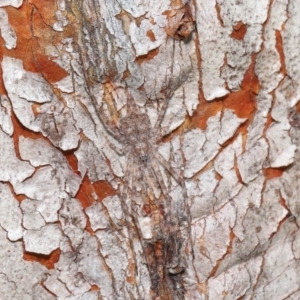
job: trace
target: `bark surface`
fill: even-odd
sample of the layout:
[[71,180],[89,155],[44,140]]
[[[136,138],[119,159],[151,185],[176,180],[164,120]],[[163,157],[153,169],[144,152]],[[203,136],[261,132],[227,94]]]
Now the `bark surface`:
[[86,0],[57,1],[35,0],[0,0],[0,281],[1,299],[133,300],[172,299],[226,300],[245,299],[279,300],[300,298],[300,232],[299,228],[300,112],[299,96],[300,92],[300,0],[262,0],[248,1],[200,0],[186,1]]

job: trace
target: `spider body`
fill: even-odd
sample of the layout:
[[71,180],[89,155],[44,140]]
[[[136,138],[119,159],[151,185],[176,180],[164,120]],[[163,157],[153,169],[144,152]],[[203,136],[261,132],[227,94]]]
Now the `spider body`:
[[151,133],[151,126],[149,116],[146,114],[140,114],[133,112],[127,116],[121,119],[119,125],[120,131],[124,138],[124,144],[130,147],[133,156],[138,159],[140,163],[144,165],[148,162],[151,152],[152,147],[150,139]]
[[[139,236],[143,236],[142,231],[139,225],[139,208],[136,199],[140,197],[147,201],[147,204],[157,210],[161,220],[160,229],[153,230],[153,236],[151,241],[142,242],[147,262],[152,283],[152,287],[156,294],[163,294],[159,287],[163,285],[168,285],[168,293],[171,294],[179,291],[183,291],[182,276],[184,269],[180,261],[180,256],[182,240],[179,227],[182,225],[177,217],[178,212],[173,211],[175,207],[170,196],[170,187],[165,183],[160,165],[164,167],[168,172],[182,188],[184,201],[186,201],[186,196],[185,187],[178,171],[173,169],[169,162],[159,153],[157,143],[168,133],[170,124],[163,129],[161,125],[167,108],[168,100],[164,98],[158,100],[158,105],[159,109],[157,119],[153,127],[151,124],[149,116],[145,113],[141,113],[129,94],[127,105],[127,115],[121,118],[116,125],[109,121],[102,109],[100,110],[101,120],[108,133],[122,145],[122,150],[108,141],[110,147],[120,155],[126,155],[127,161],[123,182],[121,189],[122,204],[123,204],[130,194],[131,207],[130,212],[124,203],[124,209],[130,220],[130,214],[139,232]],[[159,185],[163,196],[153,202],[147,198],[147,191],[153,189],[154,180]],[[149,215],[155,216],[155,212],[150,210]],[[159,206],[163,204],[163,209],[161,212]],[[154,245],[161,245],[158,250]]]

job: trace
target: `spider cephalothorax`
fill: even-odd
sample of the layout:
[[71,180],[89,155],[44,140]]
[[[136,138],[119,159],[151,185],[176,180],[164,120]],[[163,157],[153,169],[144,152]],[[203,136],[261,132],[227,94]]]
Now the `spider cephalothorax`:
[[119,127],[121,134],[123,134],[126,145],[131,147],[132,154],[137,158],[143,163],[147,163],[150,153],[151,148],[152,148],[149,140],[151,131],[151,125],[149,117],[147,114],[140,114],[133,112],[128,115],[129,116],[124,117],[120,120]]

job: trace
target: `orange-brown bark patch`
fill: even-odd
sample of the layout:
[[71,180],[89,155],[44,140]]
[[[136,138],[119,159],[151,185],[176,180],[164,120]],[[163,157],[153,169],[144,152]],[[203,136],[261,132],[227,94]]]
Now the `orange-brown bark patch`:
[[33,57],[32,52],[34,48],[34,44],[32,39],[29,40],[24,38],[24,37],[20,36],[17,40],[17,44],[15,49],[13,49],[9,50],[4,47],[1,49],[0,54],[0,58],[2,62],[3,56],[7,56],[22,60],[23,62],[24,69],[28,71],[34,72],[38,72],[38,69],[36,65]]
[[131,74],[129,70],[125,70],[123,73],[123,78],[124,80],[129,77],[131,76]]
[[65,154],[64,155],[73,171],[75,173],[78,175],[80,175],[80,172],[78,170],[78,162],[77,158],[74,153],[73,151],[67,151],[63,153]]
[[143,211],[145,215],[150,215],[150,214],[152,210],[150,205],[148,204],[144,204],[142,208]]
[[56,0],[29,0],[29,3],[33,4],[38,11],[38,12],[41,16],[43,20],[46,24],[51,26],[57,21],[55,15],[55,13],[57,10]]
[[57,64],[51,60],[50,60],[48,56],[40,54],[35,54],[35,58],[40,70],[40,71],[44,76],[46,80],[53,83],[61,80],[67,76],[70,74],[66,71],[66,70],[62,68]]
[[[6,90],[4,84],[2,74],[3,74],[1,68],[0,69],[0,95],[4,95],[6,94]],[[2,62],[2,57],[0,52],[0,59]]]
[[269,180],[273,179],[274,178],[281,177],[284,171],[284,168],[265,168],[264,170],[263,168],[263,173],[266,179]]
[[100,290],[98,286],[96,285],[91,285],[90,291],[99,291]]
[[215,172],[215,179],[219,181],[222,180],[223,177],[219,174],[220,173]]
[[[4,47],[1,48],[0,53],[0,59],[2,60],[3,55],[9,56],[23,61],[23,65],[25,70],[33,72],[42,72],[46,79],[52,82],[59,81],[69,74],[54,62],[48,59],[48,57],[43,54],[44,48],[52,44],[52,42],[55,31],[45,23],[37,9],[32,11],[32,5],[24,4],[19,10],[9,7],[7,8],[9,15],[9,20],[17,35],[17,45],[15,49],[9,50]],[[1,82],[0,87],[1,94],[6,93],[2,83]],[[31,37],[31,20],[32,22],[32,26],[34,37]]]
[[149,37],[149,39],[153,42],[157,41],[156,40],[155,36],[152,30],[148,30],[146,34],[147,37]]
[[157,49],[150,50],[147,54],[136,57],[135,62],[140,65],[141,64],[145,61],[148,61],[154,58],[159,52],[159,48],[155,48]]
[[95,192],[94,188],[87,175],[85,175],[83,179],[79,190],[76,196],[76,197],[81,203],[84,209],[90,206],[95,200],[93,196],[94,192]]
[[86,219],[86,224],[85,231],[89,232],[91,235],[94,235],[95,233],[92,228],[90,222],[90,220],[87,216]]
[[205,281],[204,283],[200,283],[197,285],[200,292],[207,295],[208,293],[208,289],[207,284]]
[[18,9],[15,8],[11,6],[8,6],[5,8],[8,14],[8,17],[9,23],[14,29],[19,39],[20,36],[21,37],[25,39],[29,39],[33,36],[32,35],[30,27],[30,20],[33,7],[29,4],[27,3],[23,3],[23,5]]
[[44,137],[41,133],[34,132],[30,130],[23,126],[19,120],[15,115],[16,114],[12,113],[11,118],[13,124],[14,130],[13,137],[15,152],[17,157],[20,158],[19,147],[19,137],[22,136],[26,137],[27,138],[36,139],[40,138],[45,140],[45,141],[49,143],[49,140]]
[[265,126],[264,132],[268,129],[273,122],[273,119],[270,113],[267,115],[267,120]]
[[215,276],[215,275],[218,270],[220,265],[223,260],[227,255],[232,253],[232,247],[234,240],[236,237],[232,229],[231,229],[230,233],[229,238],[230,241],[226,252],[223,256],[223,257],[219,259],[215,265],[215,266],[211,272],[209,276],[210,278]]
[[[126,273],[131,274],[135,274],[136,270],[136,266],[135,264],[131,262],[130,264],[129,262],[127,269],[128,267],[128,272]],[[126,281],[132,285],[135,285],[136,284],[136,280],[135,276],[127,276],[126,279]]]
[[[55,82],[61,80],[69,74],[65,70],[49,59],[46,55],[42,54],[44,50],[43,46],[51,45],[55,31],[45,23],[38,11],[33,9],[32,5],[24,3],[20,9],[15,9],[11,7],[7,7],[9,18],[9,22],[16,32],[17,36],[17,45],[15,49],[9,50],[4,47],[1,48],[0,53],[0,59],[2,60],[3,55],[10,56],[23,61],[23,65],[25,70],[33,72],[42,72],[46,79],[50,82]],[[2,80],[0,83],[0,90],[1,94],[5,94],[5,90]],[[31,30],[31,20],[34,34],[32,38]]]
[[252,114],[255,109],[255,100],[253,96],[246,91],[241,90],[241,91],[229,94],[224,101],[224,107],[230,109],[234,110],[236,115],[240,118],[247,118]]
[[280,58],[281,68],[280,72],[284,75],[286,75],[285,56],[284,58],[283,43],[281,33],[279,30],[276,30],[275,33],[276,40],[276,44],[275,46],[279,54]]
[[109,196],[112,196],[117,194],[117,191],[106,181],[98,181],[93,184],[93,186],[95,191],[99,199],[99,200],[103,200],[105,198]]
[[28,261],[33,261],[38,262],[43,265],[47,268],[50,269],[54,269],[54,264],[58,262],[60,257],[61,251],[60,249],[56,249],[49,255],[45,255],[33,253],[28,252],[24,251],[23,258]]
[[84,208],[86,208],[90,206],[95,200],[93,194],[95,194],[98,196],[98,200],[102,201],[105,197],[116,195],[117,193],[108,182],[104,181],[98,181],[94,183],[91,183],[87,175],[85,175],[82,182],[81,186],[76,196],[79,200]]
[[32,25],[34,36],[34,37],[38,39],[39,47],[44,48],[49,47],[49,45],[52,45],[53,37],[54,36],[56,32],[49,26],[45,23],[40,13],[36,10],[35,9],[32,15]]
[[258,78],[255,73],[256,55],[252,55],[251,59],[251,63],[248,69],[245,74],[244,78],[241,84],[243,90],[247,90],[249,92],[256,94],[258,94],[260,89],[260,84]]
[[20,203],[24,200],[28,198],[23,194],[16,194],[14,188],[10,182],[5,183],[7,184],[11,192],[16,200]]
[[219,99],[209,102],[204,99],[203,95],[201,95],[201,99],[197,109],[191,119],[191,127],[197,127],[205,131],[207,121],[209,118],[215,115],[224,108],[233,109],[239,118],[249,118],[250,120],[242,125],[239,130],[246,134],[247,127],[256,108],[255,96],[259,91],[259,82],[257,77],[255,73],[255,60],[256,56],[253,54],[251,64],[246,72],[243,80],[241,84],[241,90],[237,92],[233,92]]
[[[85,175],[81,183],[81,185],[76,195],[76,199],[78,199],[84,210],[95,202],[93,195],[95,192],[92,184],[89,179],[87,175]],[[90,221],[88,217],[86,217],[86,223],[85,230],[88,232],[92,234],[94,234],[94,232],[92,228],[91,227]]]
[[204,100],[199,102],[201,103],[198,106],[197,110],[196,110],[191,118],[191,127],[201,128],[199,129],[204,130],[206,129],[207,121],[210,117],[215,116],[218,112],[222,110],[223,106],[223,102],[220,100],[215,101],[211,102],[208,102]]
[[281,195],[280,199],[280,203],[285,209],[289,211],[289,212],[291,216],[290,210],[288,206],[285,201],[285,200]]
[[233,30],[230,36],[235,39],[239,40],[243,40],[245,35],[247,31],[247,26],[241,21],[239,21],[233,28]]
[[238,167],[236,162],[235,160],[234,169],[235,171],[239,182],[242,183],[243,181],[242,180],[242,176],[241,175]]
[[195,28],[194,21],[191,10],[189,4],[186,4],[180,8],[179,7],[175,7],[169,11],[165,11],[163,14],[167,16],[167,25],[165,28],[166,33],[171,37],[179,40],[184,39],[190,36],[190,35],[194,30]]

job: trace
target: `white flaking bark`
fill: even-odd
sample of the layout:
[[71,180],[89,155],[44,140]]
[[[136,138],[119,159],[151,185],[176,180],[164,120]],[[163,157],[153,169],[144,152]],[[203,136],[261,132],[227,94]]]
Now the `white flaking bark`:
[[10,6],[10,5],[17,8],[21,6],[23,2],[23,0],[0,0],[0,7],[6,6]]
[[22,224],[25,229],[30,230],[38,230],[42,228],[46,224],[45,221],[41,215],[38,211],[26,211],[26,208],[24,209],[25,204],[24,206],[23,204],[22,208],[24,216],[23,215],[23,220]]
[[[17,38],[16,34],[14,30],[10,25],[8,21],[8,17],[7,13],[4,9],[0,8],[0,29],[1,35],[5,42],[5,47],[10,50],[16,47]],[[0,1],[0,5],[1,7],[1,3]]]
[[22,229],[21,224],[22,216],[19,204],[15,198],[10,190],[8,185],[4,184],[0,184],[0,224],[7,232],[7,236],[9,240],[14,241],[19,240],[22,236]]
[[73,248],[76,249],[80,246],[84,237],[84,231],[87,222],[81,205],[78,200],[71,198],[73,199],[64,199],[62,206],[59,212],[59,218],[63,232],[67,235],[71,243]]
[[257,177],[262,168],[264,162],[267,157],[268,153],[268,145],[265,139],[261,138],[263,139],[258,140],[252,148],[246,151],[238,157],[237,162],[238,166],[243,182],[247,184],[248,183]]
[[[51,86],[42,75],[26,71],[21,60],[5,56],[2,62],[3,78],[8,97],[1,95],[0,110],[0,192],[1,196],[0,231],[0,286],[3,299],[83,299],[151,299],[151,282],[143,248],[154,238],[159,216],[138,215],[136,225],[142,227],[140,238],[125,225],[131,222],[131,203],[142,208],[143,200],[140,194],[131,197],[109,196],[100,202],[96,194],[92,197],[96,200],[84,209],[80,201],[75,198],[85,175],[92,181],[106,180],[116,189],[122,190],[122,179],[126,170],[127,157],[118,155],[108,144],[107,139],[116,146],[121,146],[107,132],[97,114],[100,103],[104,104],[107,117],[116,122],[126,114],[127,91],[130,91],[141,112],[148,113],[153,127],[160,108],[156,103],[164,91],[171,98],[162,125],[169,133],[186,122],[189,114],[193,129],[171,135],[167,142],[159,141],[159,152],[180,175],[181,185],[160,165],[159,172],[174,207],[184,210],[184,184],[187,189],[187,199],[192,215],[191,234],[195,259],[190,258],[186,263],[184,275],[185,299],[299,299],[299,279],[300,237],[298,228],[300,207],[299,198],[299,128],[290,126],[289,111],[300,100],[299,56],[296,50],[299,44],[299,1],[195,1],[195,15],[199,45],[195,33],[182,42],[166,35],[165,28],[168,24],[167,12],[175,3],[154,1],[151,5],[146,1],[84,1],[82,9],[86,18],[83,22],[81,49],[75,47],[75,37],[68,37],[46,51],[69,75]],[[247,91],[254,100],[255,112],[247,118],[238,117],[239,113],[224,107],[209,117],[204,130],[200,130],[194,122],[193,114],[199,102],[199,89],[203,88],[204,102],[224,97],[230,92],[240,90],[243,79],[252,62],[259,84],[259,92]],[[39,263],[28,262],[23,259],[22,237],[26,251],[46,255],[59,248],[60,256],[53,269],[48,270]],[[12,111],[23,126],[31,131],[43,133],[45,139],[30,139],[16,134],[11,119]],[[68,2],[59,1],[54,30],[63,32],[71,19],[67,20]],[[7,28],[11,28],[5,11],[1,10],[4,17],[0,25],[2,37],[12,49],[17,41]],[[62,151],[75,150],[80,176],[69,165]],[[239,22],[246,27],[246,33],[240,40],[231,36]],[[153,199],[163,194],[159,185],[153,182]],[[0,5],[21,5],[22,1],[0,1]],[[14,197],[14,193],[25,196],[20,205]],[[142,190],[140,182],[131,182],[129,186],[136,185],[138,191]],[[280,168],[273,178],[271,168]],[[280,53],[280,34],[284,55]],[[243,123],[248,130],[238,130]],[[83,74],[96,75],[86,79]],[[200,106],[196,114],[202,113]]]
[[69,23],[65,15],[64,16],[65,8],[65,1],[63,0],[59,1],[58,2],[58,7],[59,9],[56,13],[56,17],[57,21],[53,24],[53,29],[60,32],[64,30],[64,29],[68,24]]
[[273,123],[269,128],[266,134],[269,143],[270,149],[269,156],[270,162],[270,166],[275,168],[277,167],[281,167],[290,165],[294,160],[294,155],[296,150],[296,146],[292,144],[288,131],[286,127],[283,123]]
[[4,95],[2,96],[0,96],[0,126],[3,132],[10,136],[12,135],[14,130],[13,125],[11,119],[11,114],[12,110],[10,102],[8,98]]
[[[49,179],[48,186],[41,184],[37,189],[39,190],[45,188],[44,196],[58,195],[63,198],[67,196],[67,193],[73,196],[77,193],[81,182],[81,178],[73,172],[66,159],[57,149],[41,139],[34,140],[20,136],[19,143],[19,147],[21,158],[30,162],[33,167],[40,167],[33,176],[26,181],[24,181],[18,185],[18,191],[28,195],[28,197],[43,201],[41,194],[37,195],[38,192],[34,192],[30,190],[30,182],[35,181],[32,179],[43,182]],[[26,194],[26,190],[28,190],[28,194]],[[50,174],[52,170],[53,174]]]
[[190,178],[199,171],[213,159],[217,154],[222,145],[233,136],[238,128],[245,120],[237,117],[232,111],[226,109],[222,117],[221,117],[219,112],[216,116],[210,118],[207,122],[207,127],[205,131],[202,131],[198,129],[191,131],[185,134],[182,147],[186,163],[184,173],[185,177]]
[[[253,288],[253,283],[255,283],[259,275],[260,269],[262,262],[262,258],[257,258],[245,263],[234,266],[223,274],[209,280],[208,285],[209,295],[209,299],[222,299],[225,293],[227,299],[237,299],[245,296],[245,293]],[[240,276],[236,276],[237,273]]]
[[47,269],[40,264],[35,262],[31,262],[23,260],[23,247],[21,242],[17,242],[11,243],[6,237],[6,232],[0,227],[0,251],[1,283],[1,297],[4,299],[25,299],[27,300],[32,299],[33,293],[33,287],[40,285],[42,280],[45,279],[45,274],[47,273]]
[[[1,152],[0,159],[1,170],[0,175],[0,180],[7,182],[11,182],[12,185],[15,186],[33,174],[34,168],[27,162],[20,160],[16,157],[14,146],[12,138],[1,130],[0,131],[0,154]],[[15,170],[18,170],[17,174]]]
[[239,192],[243,186],[240,182],[236,171],[234,168],[236,159],[241,152],[242,144],[242,138],[240,134],[239,137],[231,144],[224,149],[218,156],[215,160],[214,164],[214,168],[217,173],[222,176],[222,177],[214,191],[214,207],[215,209],[230,200],[234,198]]
[[205,99],[210,101],[228,94],[228,91],[225,87],[225,82],[220,75],[220,69],[224,63],[225,54],[223,49],[227,39],[228,32],[225,33],[217,17],[217,12],[215,8],[217,2],[213,1],[196,1],[196,19],[198,31],[201,52],[202,66],[201,64],[202,74],[203,90]]
[[202,217],[210,214],[213,210],[214,202],[214,198],[213,193],[219,181],[216,178],[216,174],[213,168],[210,168],[192,179],[187,181],[186,185],[187,187],[187,191],[189,199],[191,199],[192,203],[192,207],[191,212],[192,216],[194,219]]
[[[248,128],[247,140],[246,145],[246,149],[252,148],[255,144],[262,136],[267,119],[266,118],[272,103],[272,96],[268,93],[275,89],[282,78],[281,74],[279,73],[281,64],[278,64],[279,55],[275,47],[275,30],[280,24],[280,20],[282,16],[278,18],[278,22],[276,17],[282,13],[280,5],[278,13],[275,8],[279,2],[275,1],[272,6],[273,18],[270,18],[265,29],[265,33],[267,34],[269,39],[263,45],[267,48],[262,50],[258,56],[255,66],[256,73],[260,81],[261,87],[260,91],[256,98],[257,109],[252,122]],[[270,82],[269,80],[271,77],[277,80]],[[275,21],[274,27],[272,26]]]
[[43,227],[39,230],[25,230],[23,235],[25,247],[26,251],[31,252],[48,255],[54,250],[58,248],[59,246],[62,235],[61,236],[61,231],[58,225],[53,224],[48,224]]
[[70,292],[75,295],[82,295],[90,289],[90,285],[79,272],[78,268],[80,249],[75,249],[76,251],[71,248],[67,237],[66,237],[61,240],[60,248],[62,252],[59,260],[56,264],[56,269],[59,273],[53,272],[50,273],[53,278],[52,280],[55,280],[55,276],[57,276],[58,280],[63,283]]
[[[54,144],[64,150],[74,149],[77,146],[79,137],[78,132],[74,126],[75,122],[72,116],[72,112],[67,108],[63,108],[63,104],[57,99],[50,86],[43,77],[37,74],[30,72],[24,70],[22,61],[20,60],[8,57],[4,57],[2,64],[2,68],[4,73],[3,80],[8,93],[9,98],[11,99],[14,112],[22,124],[28,128],[36,132],[42,132],[44,136],[49,137]],[[41,104],[38,109],[39,116],[35,117],[32,105],[36,102]]]
[[98,300],[99,298],[99,292],[95,291],[89,291],[84,293],[80,295],[69,296],[65,298],[68,300]]
[[59,295],[59,298],[61,298],[65,299],[72,294],[68,291],[66,287],[62,282],[58,280],[57,275],[58,272],[54,270],[52,270],[48,273],[50,273],[47,278],[44,282],[44,286],[50,291],[56,295]]
[[97,231],[99,229],[104,229],[108,227],[109,226],[109,222],[107,218],[106,212],[102,204],[97,202],[95,202],[85,210],[87,215],[88,215],[93,231]]
[[[237,3],[233,1],[212,1],[208,2],[200,0],[196,2],[196,19],[199,37],[202,62],[202,66],[203,90],[205,99],[210,101],[220,97],[225,96],[228,92],[225,85],[227,84],[230,89],[237,90],[239,89],[244,75],[250,65],[252,53],[257,53],[260,49],[262,41],[262,23],[267,19],[268,7],[269,4],[267,0],[261,1],[259,4],[252,1],[246,1]],[[239,21],[247,25],[247,32],[242,40],[237,40],[229,36],[233,32],[233,28]],[[217,10],[219,4],[220,13],[219,17]]]

